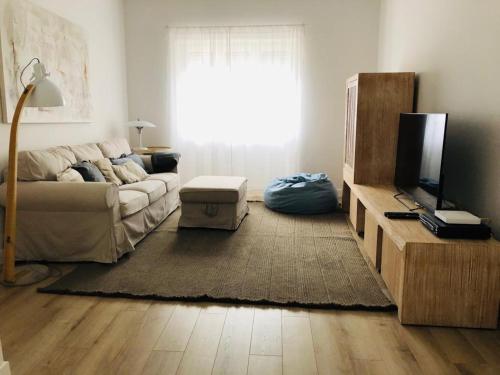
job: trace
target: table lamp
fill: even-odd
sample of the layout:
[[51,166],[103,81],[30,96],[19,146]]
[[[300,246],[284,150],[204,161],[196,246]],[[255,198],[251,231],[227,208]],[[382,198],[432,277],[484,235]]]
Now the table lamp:
[[[47,266],[37,265],[23,265],[16,268],[15,263],[16,237],[17,186],[17,172],[18,164],[17,141],[18,127],[22,111],[24,107],[55,107],[64,105],[64,100],[59,89],[53,82],[48,79],[50,75],[38,58],[34,58],[21,70],[20,80],[24,89],[18,101],[14,114],[10,130],[9,155],[7,185],[7,191],[4,239],[4,249],[3,280],[5,285],[25,285],[37,282],[48,276],[49,272]],[[23,80],[23,73],[34,61],[33,74],[28,85],[24,85]]]
[[138,130],[139,140],[139,147],[140,149],[144,149],[143,145],[142,144],[142,132],[143,128],[153,128],[157,126],[152,123],[147,121],[142,120],[138,118],[137,120],[131,121],[128,122],[128,127],[134,127]]

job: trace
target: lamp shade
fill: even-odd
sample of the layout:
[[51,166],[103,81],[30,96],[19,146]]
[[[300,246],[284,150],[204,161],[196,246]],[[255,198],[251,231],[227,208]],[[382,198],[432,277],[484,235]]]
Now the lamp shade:
[[139,119],[131,121],[130,120],[127,124],[128,127],[143,128],[152,128],[156,127],[156,125],[150,122]]
[[24,106],[31,107],[53,107],[64,106],[65,102],[60,90],[52,81],[48,79],[50,74],[46,72],[44,65],[41,63],[36,63],[33,67],[34,72],[33,74],[32,81],[29,83],[36,87]]

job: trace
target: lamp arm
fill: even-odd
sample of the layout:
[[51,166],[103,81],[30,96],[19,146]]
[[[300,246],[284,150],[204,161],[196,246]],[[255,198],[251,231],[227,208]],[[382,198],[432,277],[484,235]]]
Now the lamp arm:
[[37,61],[37,63],[40,63],[40,59],[36,57],[31,60],[30,61],[21,71],[20,76],[19,78],[22,85],[25,90],[26,88],[26,86],[23,81],[22,78],[25,71],[34,61]]
[[30,83],[25,88],[17,104],[12,122],[10,131],[9,152],[8,172],[7,183],[7,193],[5,221],[4,244],[4,253],[3,278],[6,283],[15,283],[15,255],[16,233],[17,180],[17,166],[18,162],[17,153],[17,141],[18,127],[24,105],[36,87]]

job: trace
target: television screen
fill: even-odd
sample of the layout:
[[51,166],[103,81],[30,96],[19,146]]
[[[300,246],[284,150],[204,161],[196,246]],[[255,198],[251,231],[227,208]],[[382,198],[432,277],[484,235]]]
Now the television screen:
[[418,203],[430,210],[440,209],[442,205],[443,174],[442,166],[447,120],[447,114],[401,113],[400,118],[395,179],[395,185],[402,191],[409,195]]

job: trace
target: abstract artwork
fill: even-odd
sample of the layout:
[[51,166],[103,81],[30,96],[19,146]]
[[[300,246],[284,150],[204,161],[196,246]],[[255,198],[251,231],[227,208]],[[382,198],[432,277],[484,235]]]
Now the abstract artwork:
[[[89,85],[89,75],[88,50],[85,36],[82,28],[57,15],[31,3],[26,0],[7,0],[0,4],[4,4],[4,12],[0,30],[1,44],[0,48],[1,56],[0,60],[1,64],[0,75],[3,122],[11,122],[17,101],[23,91],[23,87],[20,81],[21,70],[32,58],[37,57],[43,62],[50,74],[50,79],[60,88],[66,103],[65,107],[45,108],[26,108],[23,114],[22,123],[35,123],[90,122],[92,112]],[[30,81],[31,69],[27,69],[23,77],[25,84]]]

